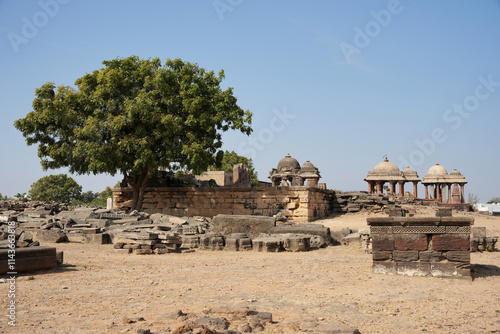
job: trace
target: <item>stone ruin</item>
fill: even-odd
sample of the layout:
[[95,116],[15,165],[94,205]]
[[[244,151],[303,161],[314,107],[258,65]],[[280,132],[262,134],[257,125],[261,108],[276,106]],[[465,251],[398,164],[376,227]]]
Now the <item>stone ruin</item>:
[[441,208],[436,211],[436,217],[407,217],[403,214],[396,216],[367,218],[367,222],[370,227],[372,242],[373,272],[378,273],[414,276],[453,277],[470,277],[471,226],[475,222],[473,217],[452,217],[451,208]]
[[[266,252],[293,251],[307,251],[339,243],[346,244],[359,236],[353,231],[347,230],[330,232],[330,229],[318,224],[296,224],[286,221],[286,217],[279,215],[272,217],[228,215],[218,215],[213,218],[207,217],[177,217],[168,215],[137,212],[126,213],[116,209],[106,209],[95,207],[82,207],[70,208],[54,203],[32,203],[21,206],[17,203],[10,203],[3,202],[3,209],[0,213],[0,249],[7,249],[9,246],[7,226],[15,226],[16,248],[33,248],[32,253],[40,244],[48,243],[72,242],[94,244],[113,244],[116,252],[141,254],[161,254],[181,252],[191,252],[195,250],[261,251]],[[63,263],[61,253],[59,262]]]

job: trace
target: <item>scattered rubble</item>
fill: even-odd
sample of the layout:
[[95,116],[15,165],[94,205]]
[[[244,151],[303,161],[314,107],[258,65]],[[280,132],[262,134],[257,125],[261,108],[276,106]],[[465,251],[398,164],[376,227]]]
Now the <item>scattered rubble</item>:
[[[159,320],[172,322],[172,325],[176,323],[173,330],[168,328],[164,331],[160,331],[154,332],[150,329],[138,328],[137,333],[161,334],[166,333],[182,334],[186,333],[195,334],[236,334],[260,332],[297,332],[301,331],[305,332],[324,333],[357,334],[361,333],[356,329],[341,325],[336,325],[318,322],[304,322],[302,323],[286,320],[279,322],[274,319],[272,313],[268,312],[262,312],[246,307],[242,307],[238,309],[207,309],[204,315],[185,313],[180,310],[164,314]],[[133,324],[147,320],[142,317],[133,317],[123,316],[122,324]]]

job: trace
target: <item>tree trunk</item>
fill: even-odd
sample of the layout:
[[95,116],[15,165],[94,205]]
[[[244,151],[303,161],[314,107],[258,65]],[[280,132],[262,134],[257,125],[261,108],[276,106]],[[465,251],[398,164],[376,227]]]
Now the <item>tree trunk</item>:
[[145,191],[149,177],[149,171],[147,167],[143,167],[141,171],[135,171],[132,178],[125,173],[124,174],[125,178],[132,188],[133,198],[131,207],[131,211],[135,210],[140,211],[142,207]]
[[141,174],[143,174],[143,179],[141,183],[140,182],[139,190],[137,206],[136,210],[141,211],[145,193],[145,189],[146,189],[149,178],[149,171],[146,167]]

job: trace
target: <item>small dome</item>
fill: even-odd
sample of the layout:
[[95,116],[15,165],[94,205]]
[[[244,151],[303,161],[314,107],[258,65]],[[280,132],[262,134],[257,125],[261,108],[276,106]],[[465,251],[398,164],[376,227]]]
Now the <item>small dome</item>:
[[374,167],[373,172],[399,172],[399,169],[396,164],[393,163],[388,161],[387,156],[384,161],[379,163]]
[[414,172],[408,165],[403,171],[403,173],[407,174],[411,173],[415,173]]
[[294,158],[289,155],[291,154],[287,154],[284,158],[279,161],[278,166],[277,168],[278,172],[291,172],[300,170],[300,165],[298,161]]
[[448,175],[448,174],[445,168],[437,163],[435,165],[430,168],[427,174],[428,175]]
[[315,166],[309,161],[306,161],[302,166],[302,172],[315,172],[316,170]]
[[456,169],[452,169],[454,170],[450,173],[450,175],[455,176],[459,176],[463,175]]

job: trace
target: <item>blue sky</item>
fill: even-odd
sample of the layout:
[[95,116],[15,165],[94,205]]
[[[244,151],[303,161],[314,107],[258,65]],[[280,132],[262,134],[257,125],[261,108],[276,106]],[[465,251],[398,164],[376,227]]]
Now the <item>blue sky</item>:
[[[22,135],[13,126],[13,122],[30,112],[35,89],[50,80],[60,85],[73,85],[76,79],[102,66],[103,60],[136,55],[142,58],[181,58],[211,70],[225,69],[226,78],[223,85],[233,87],[240,106],[253,112],[253,133],[249,138],[237,133],[224,133],[225,148],[253,158],[260,180],[266,180],[269,172],[288,152],[302,163],[309,159],[318,167],[328,188],[347,191],[368,189],[364,177],[385,155],[402,168],[409,164],[423,177],[432,165],[439,162],[450,172],[455,168],[464,174],[469,183],[464,192],[477,194],[482,202],[500,194],[500,157],[498,153],[500,114],[500,1],[409,1],[264,1],[252,0],[178,1],[90,1],[62,0],[20,1],[0,1],[0,99],[2,154],[0,192],[6,196],[28,191],[31,184],[44,175],[60,173],[60,170],[43,172],[34,146],[28,148]],[[100,191],[122,179],[105,175],[73,176],[86,190]]]

